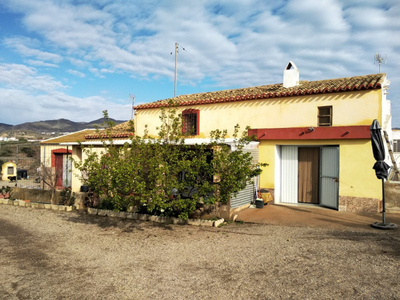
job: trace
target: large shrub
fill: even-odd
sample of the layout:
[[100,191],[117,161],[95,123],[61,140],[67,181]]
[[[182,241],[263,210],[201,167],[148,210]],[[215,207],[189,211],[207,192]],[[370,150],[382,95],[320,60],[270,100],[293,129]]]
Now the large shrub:
[[[232,195],[242,190],[251,179],[261,172],[260,167],[266,164],[253,164],[251,154],[243,152],[243,148],[249,141],[246,130],[239,137],[239,126],[235,127],[234,133],[235,143],[235,151],[231,151],[231,147],[225,143],[226,131],[215,130],[211,134],[211,142],[207,144],[185,145],[182,133],[182,118],[172,106],[161,111],[160,119],[159,138],[151,138],[146,131],[142,137],[136,135],[123,145],[116,145],[111,138],[113,123],[108,123],[109,127],[106,132],[110,138],[103,140],[104,152],[98,153],[91,148],[82,148],[88,158],[82,162],[75,162],[75,166],[82,172],[81,180],[99,197],[100,202],[107,203],[107,208],[111,205],[114,210],[123,211],[133,208],[137,210],[169,216],[178,216],[185,219],[195,210],[197,202],[210,203],[217,201],[226,203]],[[108,118],[106,111],[104,116]]]

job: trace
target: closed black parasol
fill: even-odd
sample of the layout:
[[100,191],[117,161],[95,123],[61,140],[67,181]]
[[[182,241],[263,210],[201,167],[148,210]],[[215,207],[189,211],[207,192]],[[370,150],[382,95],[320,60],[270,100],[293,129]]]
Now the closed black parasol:
[[373,227],[383,229],[393,229],[397,228],[397,225],[393,223],[386,223],[385,208],[385,203],[384,182],[386,178],[387,180],[388,175],[388,171],[391,167],[384,161],[385,157],[385,150],[381,132],[381,128],[378,121],[375,119],[372,124],[370,128],[371,134],[371,141],[373,153],[374,157],[376,161],[373,167],[375,171],[377,178],[382,180],[382,215],[383,219],[382,222],[376,222],[372,224]]
[[387,163],[384,162],[385,156],[385,150],[382,138],[381,129],[379,122],[375,119],[372,124],[370,128],[371,134],[371,139],[373,154],[376,161],[373,167],[374,170],[378,179],[387,179],[388,175],[388,171],[390,167]]

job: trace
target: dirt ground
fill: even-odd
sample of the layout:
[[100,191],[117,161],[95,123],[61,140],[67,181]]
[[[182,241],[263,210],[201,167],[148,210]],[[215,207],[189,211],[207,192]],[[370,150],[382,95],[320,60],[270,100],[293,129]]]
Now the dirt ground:
[[170,225],[94,216],[79,212],[65,212],[0,205],[0,299],[400,299],[400,231],[375,231],[360,229],[345,230],[233,223],[219,228]]

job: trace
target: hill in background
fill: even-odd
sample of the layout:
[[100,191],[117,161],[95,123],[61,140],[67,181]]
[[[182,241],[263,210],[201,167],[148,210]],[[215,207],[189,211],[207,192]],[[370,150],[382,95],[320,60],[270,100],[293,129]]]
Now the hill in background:
[[[51,120],[32,122],[27,122],[22,124],[16,125],[12,125],[0,123],[0,136],[11,137],[18,137],[16,138],[25,137],[39,138],[41,137],[45,138],[51,135],[58,135],[82,130],[87,129],[94,129],[97,125],[100,129],[104,126],[101,124],[107,121],[103,118],[102,118],[89,122],[75,122],[65,119]],[[117,125],[127,121],[121,120],[109,119]]]

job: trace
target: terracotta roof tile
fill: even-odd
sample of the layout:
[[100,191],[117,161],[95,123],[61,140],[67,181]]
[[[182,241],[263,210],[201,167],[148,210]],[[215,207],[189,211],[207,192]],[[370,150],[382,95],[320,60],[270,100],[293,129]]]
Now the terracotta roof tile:
[[[128,138],[133,135],[134,135],[134,131],[133,122],[129,121],[128,121],[115,126],[111,129],[111,137],[114,139]],[[100,139],[100,133],[95,132],[95,133],[84,136],[86,140]],[[101,135],[102,138],[107,138],[107,134],[105,133]]]
[[171,99],[180,106],[196,105],[203,104],[237,101],[242,101],[252,99],[262,99],[280,97],[286,97],[304,95],[327,93],[344,92],[356,90],[379,89],[386,77],[385,73],[376,74],[343,78],[323,80],[313,81],[300,81],[298,86],[288,88],[284,88],[282,84],[276,84],[229,90],[220,91],[195,94],[183,95],[177,97],[139,105],[134,107],[136,110],[162,107],[166,107]]
[[[84,142],[89,140],[91,141],[96,140],[100,140],[99,132],[95,129],[87,129],[80,131],[76,132],[66,135],[54,138],[41,142],[41,144],[54,144],[65,143]],[[117,125],[112,128],[111,135],[113,139],[126,139],[134,134],[133,123],[129,121]],[[101,137],[106,138],[108,137],[105,134]],[[105,130],[100,130],[101,133]]]
[[87,130],[83,130],[66,135],[46,140],[40,143],[43,144],[57,144],[61,143],[78,142],[82,142],[86,141],[85,137],[86,135],[95,134],[97,130],[93,129],[85,129]]
[[130,133],[134,132],[133,126],[133,122],[127,121],[125,122],[120,124],[113,127],[113,132],[124,133]]

